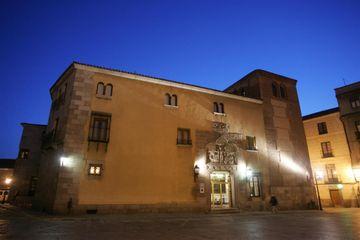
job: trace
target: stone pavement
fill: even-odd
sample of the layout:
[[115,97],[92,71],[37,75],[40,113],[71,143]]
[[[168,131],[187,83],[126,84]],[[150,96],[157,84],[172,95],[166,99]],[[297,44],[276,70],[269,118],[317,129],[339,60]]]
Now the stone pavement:
[[253,239],[342,239],[360,239],[360,209],[327,209],[323,212],[317,211],[295,211],[281,212],[277,214],[261,213],[207,214],[155,214],[109,215],[61,216],[53,216],[25,211],[9,206],[0,206],[0,239],[99,239],[103,240],[108,239]]

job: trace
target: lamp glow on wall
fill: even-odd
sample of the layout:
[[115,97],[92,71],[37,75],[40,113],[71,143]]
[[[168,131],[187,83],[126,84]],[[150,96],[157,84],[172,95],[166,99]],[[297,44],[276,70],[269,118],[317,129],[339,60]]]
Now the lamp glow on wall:
[[353,170],[353,174],[356,182],[360,182],[360,168],[354,168]]
[[7,185],[11,184],[12,180],[11,178],[6,178],[4,182],[5,182],[6,186]]
[[281,162],[283,166],[296,173],[301,174],[307,175],[309,174],[308,171],[296,163],[288,156],[284,154],[284,155],[281,156]]
[[199,157],[199,158],[195,160],[194,167],[194,172],[195,172],[195,167],[199,168],[197,169],[199,170],[196,170],[198,172],[198,176],[199,175],[205,176],[207,172],[206,169],[206,157],[204,156],[203,156]]
[[66,157],[62,156],[61,158],[60,156],[60,166],[65,167],[71,167],[72,165],[72,159],[70,157]]

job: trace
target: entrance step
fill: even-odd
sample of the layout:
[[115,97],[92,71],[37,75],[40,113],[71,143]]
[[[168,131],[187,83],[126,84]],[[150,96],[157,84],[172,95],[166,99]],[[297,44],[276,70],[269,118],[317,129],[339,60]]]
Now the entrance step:
[[218,214],[227,214],[236,213],[240,213],[240,210],[236,208],[223,208],[219,209],[213,209],[212,208],[211,213]]

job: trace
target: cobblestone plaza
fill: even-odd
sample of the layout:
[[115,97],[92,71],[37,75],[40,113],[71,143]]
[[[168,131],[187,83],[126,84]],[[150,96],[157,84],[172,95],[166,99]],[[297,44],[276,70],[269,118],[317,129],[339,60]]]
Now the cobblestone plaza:
[[281,211],[277,214],[262,212],[247,214],[238,213],[226,214],[160,214],[108,215],[58,216],[43,215],[21,211],[17,209],[0,207],[0,239],[128,239],[278,239],[360,239],[360,209],[327,209],[323,212],[317,211]]

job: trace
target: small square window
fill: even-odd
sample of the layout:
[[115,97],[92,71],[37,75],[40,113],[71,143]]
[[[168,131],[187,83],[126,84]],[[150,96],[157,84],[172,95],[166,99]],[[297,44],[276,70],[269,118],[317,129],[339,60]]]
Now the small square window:
[[318,131],[319,135],[326,134],[328,133],[326,122],[321,122],[317,124],[318,126]]
[[21,159],[25,160],[29,158],[29,150],[27,149],[21,149],[19,153],[19,159]]
[[252,136],[246,136],[247,144],[247,150],[257,150],[256,145],[256,137]]
[[190,133],[190,129],[188,129],[178,128],[177,140],[177,144],[180,145],[192,145],[191,137]]
[[89,175],[96,176],[100,176],[102,172],[102,164],[90,164],[89,166],[88,173]]

